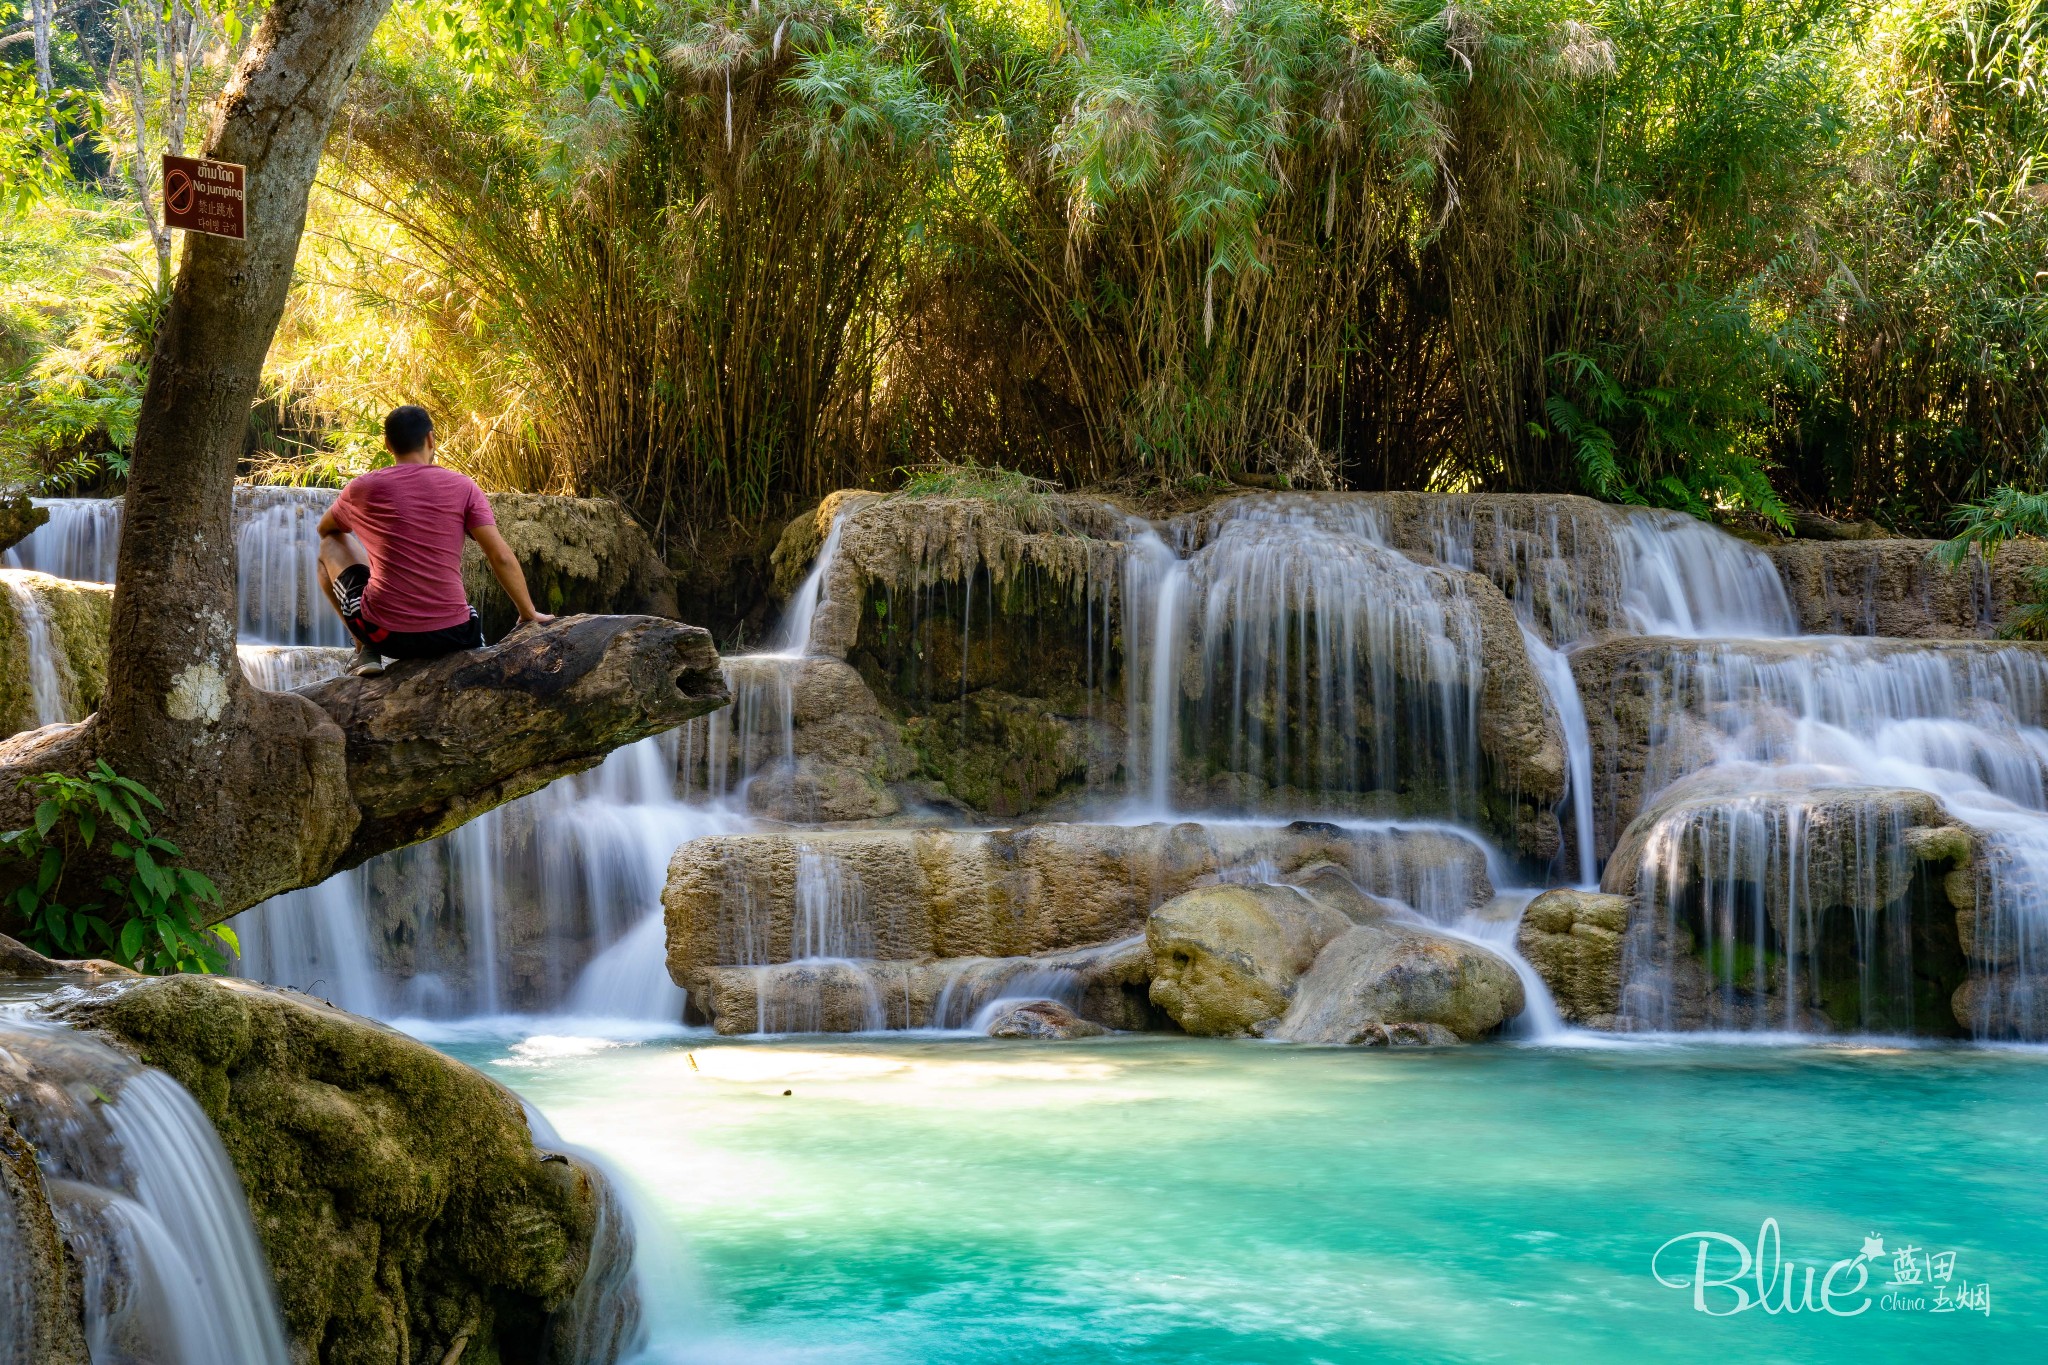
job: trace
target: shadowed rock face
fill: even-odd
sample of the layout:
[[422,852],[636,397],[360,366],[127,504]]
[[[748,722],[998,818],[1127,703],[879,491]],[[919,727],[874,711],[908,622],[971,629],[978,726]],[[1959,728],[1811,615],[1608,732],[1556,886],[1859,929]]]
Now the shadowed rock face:
[[[498,492],[489,498],[498,527],[521,564],[532,597],[540,611],[556,615],[584,613],[657,616],[674,619],[678,614],[674,580],[644,531],[619,504],[606,500]],[[465,586],[482,619],[487,638],[496,639],[515,623],[516,615],[473,542],[464,548],[463,571]]]
[[1815,634],[1869,635],[1911,639],[1948,639],[1991,636],[2014,605],[2030,596],[2022,580],[2025,570],[2048,563],[2048,543],[2020,539],[2001,548],[1989,563],[1973,553],[1967,564],[1951,569],[1932,558],[1938,541],[1903,539],[1872,539],[1849,541],[1799,541],[1770,548],[1803,631]]
[[1114,826],[1052,824],[996,831],[898,830],[716,836],[687,843],[672,859],[665,893],[670,977],[687,989],[707,966],[776,963],[807,956],[924,960],[939,957],[1012,956],[1116,940],[1142,931],[1151,908],[1223,871],[1263,861],[1284,874],[1318,863],[1336,863],[1369,892],[1455,913],[1492,895],[1480,848],[1468,839],[1426,828],[1349,830],[1312,821],[1285,826],[1182,825]]
[[52,1207],[33,1147],[0,1111],[0,1264],[5,1266],[6,1283],[0,1286],[0,1357],[13,1365],[88,1365],[79,1280],[69,1260],[62,1230]]
[[1974,913],[1978,887],[1970,869],[1976,837],[1926,791],[1851,786],[1788,768],[1772,770],[1774,786],[1756,787],[1753,775],[1714,769],[1673,785],[1629,827],[1605,873],[1604,889],[1633,900],[1624,946],[1620,1026],[1631,1028],[1756,1028],[1948,1033],[1963,1031],[1952,997],[1969,972],[1959,936],[1959,912]]
[[[573,1329],[564,1316],[589,1270],[605,1201],[602,1175],[574,1160],[538,1150],[518,1099],[480,1074],[397,1032],[299,995],[232,980],[184,976],[127,983],[61,998],[46,1008],[50,1017],[87,1030],[179,1080],[214,1123],[242,1184],[277,1287],[295,1359],[329,1365],[451,1358],[542,1362],[558,1357],[553,1336]],[[631,1331],[579,1331],[582,1339],[614,1342]],[[638,1312],[629,1302],[609,1305],[613,1322]]]

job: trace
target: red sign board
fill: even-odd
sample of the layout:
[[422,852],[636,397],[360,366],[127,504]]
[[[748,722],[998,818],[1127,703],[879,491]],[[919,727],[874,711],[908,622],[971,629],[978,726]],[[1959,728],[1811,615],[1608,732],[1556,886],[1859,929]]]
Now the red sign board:
[[162,159],[163,211],[166,226],[242,240],[245,236],[245,203],[246,169],[243,165],[166,154]]

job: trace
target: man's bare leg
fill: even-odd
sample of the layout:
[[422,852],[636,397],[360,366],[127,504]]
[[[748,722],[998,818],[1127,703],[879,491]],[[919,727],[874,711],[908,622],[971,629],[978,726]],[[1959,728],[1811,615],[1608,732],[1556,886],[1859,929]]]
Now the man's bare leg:
[[[317,573],[321,595],[338,616],[343,615],[342,605],[335,592],[335,582],[345,570],[353,566],[369,567],[367,552],[356,536],[351,533],[343,533],[322,535],[317,563]],[[351,663],[350,672],[361,674],[380,672],[382,668],[381,656],[366,643],[356,640],[356,659]]]

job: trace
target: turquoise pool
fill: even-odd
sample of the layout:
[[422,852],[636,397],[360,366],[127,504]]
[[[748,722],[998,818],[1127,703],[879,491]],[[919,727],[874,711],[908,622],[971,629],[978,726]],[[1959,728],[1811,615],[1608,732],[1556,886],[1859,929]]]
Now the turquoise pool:
[[[1146,1036],[1054,1045],[908,1036],[760,1041],[693,1037],[621,1045],[570,1033],[443,1044],[528,1096],[569,1139],[600,1152],[632,1183],[649,1222],[656,1325],[647,1360],[1267,1362],[1680,1361],[1916,1362],[2031,1358],[2048,1338],[2042,1279],[2048,1240],[2048,1054],[2026,1051],[1646,1043],[1584,1048],[1483,1047],[1443,1051],[1323,1050]],[[1710,1281],[1730,1279],[1772,1218],[1804,1299],[1805,1268],[1815,1266],[1812,1312],[1737,1311],[1734,1290],[1711,1287],[1699,1312],[1689,1283],[1707,1232]],[[1839,1260],[1829,1307],[1821,1312],[1821,1283]],[[1858,1261],[1873,1235],[1885,1251]]]

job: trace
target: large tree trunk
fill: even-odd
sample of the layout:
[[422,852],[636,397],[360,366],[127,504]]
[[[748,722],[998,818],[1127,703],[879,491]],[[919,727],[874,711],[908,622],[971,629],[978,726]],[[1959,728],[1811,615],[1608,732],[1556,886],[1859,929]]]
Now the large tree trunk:
[[[325,877],[374,853],[435,834],[557,776],[597,763],[605,753],[725,703],[716,655],[704,631],[646,617],[573,618],[483,651],[297,694],[262,691],[246,682],[236,654],[238,603],[231,489],[265,358],[287,298],[314,176],[343,89],[390,0],[274,0],[222,98],[204,154],[246,166],[245,242],[188,233],[180,271],[157,342],[138,421],[114,601],[108,686],[99,712],[81,725],[47,728],[0,744],[0,829],[25,825],[33,806],[21,780],[52,770],[79,773],[98,758],[147,786],[168,804],[158,828],[222,888],[224,914]],[[67,867],[61,897],[71,905],[98,897],[99,868]]]

